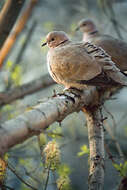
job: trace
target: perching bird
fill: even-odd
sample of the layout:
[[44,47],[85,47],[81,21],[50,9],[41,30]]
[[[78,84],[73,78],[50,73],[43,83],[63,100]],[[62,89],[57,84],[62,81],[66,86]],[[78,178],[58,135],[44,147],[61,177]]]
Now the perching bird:
[[127,71],[127,43],[126,43],[123,41],[115,38],[109,35],[104,35],[99,32],[94,22],[90,19],[82,19],[78,24],[76,30],[80,30],[79,29],[83,32],[83,41],[86,42],[91,42],[97,46],[102,47],[111,57],[112,61],[114,61],[117,67],[122,71]]
[[48,56],[47,54],[47,59],[48,69],[51,76],[58,84],[62,84],[63,85],[67,88],[71,88],[84,89],[86,85],[103,86],[127,85],[125,81],[125,77],[115,65],[115,64],[108,55],[103,49],[89,43],[79,42],[75,43],[69,40],[69,39],[65,32],[61,31],[53,31],[48,34],[46,38],[46,42],[41,45],[43,46],[48,45],[49,49]]

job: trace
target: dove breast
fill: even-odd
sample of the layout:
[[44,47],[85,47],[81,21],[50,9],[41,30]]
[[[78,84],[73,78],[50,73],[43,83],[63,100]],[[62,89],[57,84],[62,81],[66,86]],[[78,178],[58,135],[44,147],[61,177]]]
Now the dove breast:
[[[69,41],[66,44],[58,46],[54,48],[50,48],[47,58],[48,68],[49,72],[52,77],[57,83],[62,84],[68,88],[71,87],[84,88],[84,85],[81,85],[76,82],[77,81],[85,80],[86,81],[91,79],[98,75],[102,72],[102,69],[100,65],[94,59],[94,57],[90,56],[87,52],[85,46],[84,48],[84,43],[74,43]],[[94,61],[94,65],[93,63]]]

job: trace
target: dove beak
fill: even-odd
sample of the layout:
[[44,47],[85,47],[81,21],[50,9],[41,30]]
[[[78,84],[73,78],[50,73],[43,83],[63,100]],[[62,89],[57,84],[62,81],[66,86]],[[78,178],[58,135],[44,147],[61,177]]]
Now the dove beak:
[[79,26],[75,28],[75,31],[78,31],[79,30]]
[[41,45],[42,47],[48,44],[47,43],[46,41],[45,43],[44,43]]

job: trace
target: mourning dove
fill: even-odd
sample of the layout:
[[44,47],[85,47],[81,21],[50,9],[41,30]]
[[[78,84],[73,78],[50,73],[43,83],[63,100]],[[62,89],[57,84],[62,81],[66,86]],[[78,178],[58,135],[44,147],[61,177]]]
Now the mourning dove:
[[78,28],[77,26],[76,30],[80,29],[83,33],[83,41],[86,42],[91,42],[97,46],[99,46],[101,47],[111,56],[112,60],[113,61],[114,61],[117,67],[122,71],[127,71],[127,43],[123,42],[125,41],[120,40],[108,35],[104,35],[99,32],[96,26],[92,20],[90,19],[82,19],[78,24]]
[[75,43],[69,40],[69,39],[66,33],[62,31],[53,31],[48,34],[46,38],[46,42],[41,45],[43,46],[48,45],[49,49],[47,56],[47,59],[48,69],[51,76],[56,82],[63,85],[67,88],[71,88],[84,89],[87,85],[102,86],[127,85],[125,81],[125,77],[115,65],[115,64],[108,55],[103,49],[89,43],[79,42]]

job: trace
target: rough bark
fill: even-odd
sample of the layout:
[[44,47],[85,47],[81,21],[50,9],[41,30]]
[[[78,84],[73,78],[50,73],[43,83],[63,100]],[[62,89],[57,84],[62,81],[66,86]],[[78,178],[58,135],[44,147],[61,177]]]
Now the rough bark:
[[21,115],[14,119],[8,121],[0,125],[0,155],[2,156],[10,148],[17,144],[21,143],[32,136],[37,135],[47,128],[48,126],[54,122],[59,120],[60,121],[65,118],[68,114],[72,113],[72,112],[81,110],[82,107],[91,104],[92,107],[93,98],[95,101],[98,97],[98,94],[94,87],[90,89],[84,91],[84,93],[79,92],[75,91],[72,93],[67,92],[61,95],[58,95],[55,97],[50,98],[46,101],[38,105],[31,110]]
[[35,135],[39,134],[44,130],[51,124],[56,121],[61,121],[69,114],[73,112],[78,111],[82,109],[85,113],[88,127],[88,132],[90,152],[90,159],[89,182],[89,190],[102,190],[104,183],[104,144],[103,123],[103,119],[99,107],[101,103],[115,93],[119,88],[115,90],[115,88],[105,92],[101,89],[97,91],[94,87],[90,87],[89,89],[85,89],[84,92],[77,91],[73,89],[73,91],[67,91],[63,94],[55,96],[46,100],[42,103],[38,105],[31,110],[21,115],[16,118],[1,124],[0,129],[0,156],[4,155],[10,148],[18,144]]
[[25,0],[7,0],[4,5],[0,13],[0,46],[1,48],[3,44],[10,32],[20,12],[20,11],[24,4]]
[[1,67],[5,59],[9,53],[15,42],[18,36],[23,29],[29,17],[30,16],[33,9],[33,8],[37,2],[37,0],[33,0],[29,1],[27,8],[26,6],[25,9],[20,16],[18,20],[11,31],[11,32],[6,40],[3,45],[0,51],[0,67]]
[[88,184],[89,186],[88,190],[101,190],[103,189],[104,181],[104,136],[103,119],[100,110],[101,109],[97,106],[98,107],[92,107],[92,110],[91,108],[83,109],[86,116],[88,131],[89,144],[90,152],[90,160],[89,177]]
[[52,85],[55,84],[55,83],[49,75],[47,75],[49,74],[45,75],[41,77],[30,82],[23,85],[7,91],[5,92],[1,92],[0,95],[0,106],[4,106],[3,105],[11,103],[11,102],[16,100],[17,99],[23,98],[25,96],[36,92]]

